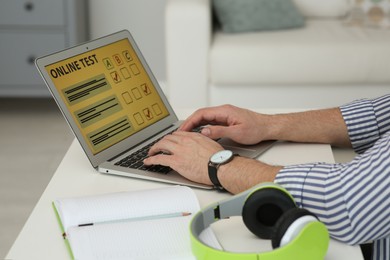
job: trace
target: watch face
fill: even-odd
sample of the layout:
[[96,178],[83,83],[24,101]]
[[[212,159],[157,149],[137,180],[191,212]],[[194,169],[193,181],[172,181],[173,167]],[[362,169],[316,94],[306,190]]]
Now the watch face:
[[229,150],[223,150],[214,154],[210,159],[211,162],[215,164],[222,164],[230,160],[233,155],[233,152]]

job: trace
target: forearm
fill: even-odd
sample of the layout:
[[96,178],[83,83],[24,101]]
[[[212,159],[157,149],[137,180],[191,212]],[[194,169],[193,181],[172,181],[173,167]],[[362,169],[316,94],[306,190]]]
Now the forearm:
[[225,165],[221,165],[218,170],[218,177],[221,184],[225,189],[234,194],[241,192],[250,188],[260,183],[265,182],[273,182],[277,174],[282,167],[278,166],[274,166],[268,165],[256,160],[250,159],[244,157],[236,156],[232,161]]
[[351,143],[348,135],[348,131],[340,110],[336,107],[331,109],[315,110],[296,113],[271,115],[267,116],[268,132],[267,130],[268,139],[281,140],[297,142],[325,143],[345,147],[350,147]]

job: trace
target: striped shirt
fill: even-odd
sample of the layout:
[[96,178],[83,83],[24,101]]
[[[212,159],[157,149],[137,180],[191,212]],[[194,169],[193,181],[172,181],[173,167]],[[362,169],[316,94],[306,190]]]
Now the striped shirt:
[[278,174],[275,181],[285,187],[293,196],[299,207],[304,207],[316,214],[327,227],[332,238],[353,245],[374,241],[373,259],[380,260],[390,259],[390,114],[390,94],[376,99],[368,100],[360,100],[341,106],[340,110],[346,123],[352,145],[358,156],[351,162],[338,164],[316,163],[288,166],[284,167]]

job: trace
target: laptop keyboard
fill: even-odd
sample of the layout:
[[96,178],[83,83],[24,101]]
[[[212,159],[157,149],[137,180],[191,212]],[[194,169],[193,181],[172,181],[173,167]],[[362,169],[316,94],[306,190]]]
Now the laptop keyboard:
[[[131,154],[117,162],[114,164],[116,165],[124,167],[142,170],[158,173],[167,174],[171,169],[170,167],[159,165],[145,165],[143,164],[143,160],[148,157],[148,152],[151,146],[152,146],[156,143],[161,139],[164,137],[162,137],[144,147],[137,151]],[[167,134],[170,134],[174,131],[171,132]]]

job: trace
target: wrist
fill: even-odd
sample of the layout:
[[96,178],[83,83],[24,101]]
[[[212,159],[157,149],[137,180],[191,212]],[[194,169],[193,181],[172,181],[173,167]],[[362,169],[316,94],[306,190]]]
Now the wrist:
[[266,132],[267,136],[267,140],[278,140],[293,141],[295,140],[294,136],[296,135],[296,129],[295,131],[296,123],[296,119],[294,119],[294,118],[296,114],[292,113],[288,113],[290,114],[280,114],[268,115],[267,121],[266,122],[268,127]]
[[230,163],[234,158],[238,154],[234,154],[232,151],[228,150],[221,150],[212,155],[209,160],[208,165],[208,171],[209,179],[216,189],[221,190],[221,191],[226,189],[220,183],[218,174],[220,166]]
[[278,136],[280,131],[281,131],[281,127],[279,117],[279,115],[265,114],[259,114],[258,117],[258,121],[257,125],[261,127],[257,128],[259,129],[259,135],[262,136],[261,140],[278,140]]

